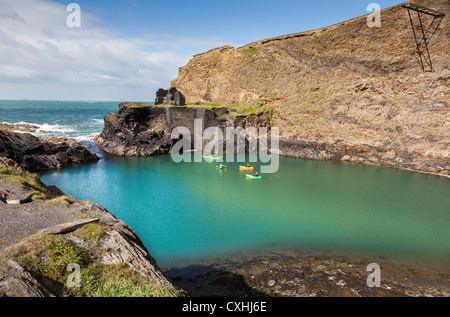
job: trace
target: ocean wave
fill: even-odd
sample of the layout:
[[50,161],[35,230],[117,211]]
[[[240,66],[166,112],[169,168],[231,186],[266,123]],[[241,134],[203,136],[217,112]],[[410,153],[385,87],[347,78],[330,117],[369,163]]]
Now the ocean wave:
[[45,131],[47,133],[70,133],[77,132],[76,130],[67,126],[56,124],[55,125],[49,124],[41,124],[43,125],[39,125],[39,127],[38,131]]
[[46,124],[48,123],[40,124],[36,123],[22,122],[12,123],[4,122],[5,124],[18,125],[28,125],[37,127],[36,130],[37,132],[42,131],[44,131],[50,133],[54,132],[61,133],[67,133],[76,132],[76,130],[70,127],[62,125],[56,124]]
[[[16,122],[12,123],[8,122],[3,122],[1,123],[12,125],[27,125],[35,127],[34,131],[26,132],[38,137],[67,137],[75,140],[78,142],[89,142],[94,140],[95,136],[101,133],[100,123],[104,124],[102,119],[92,119],[91,123],[87,125],[82,124],[75,127],[66,125],[45,123],[41,124],[29,122]],[[23,133],[25,131],[17,130],[13,132]]]
[[[51,135],[56,136],[63,136],[68,134],[77,132],[78,131],[73,128],[68,126],[57,124],[51,124],[45,123],[43,124],[33,123],[21,121],[22,122],[9,123],[11,122],[3,122],[4,124],[17,125],[27,125],[31,126],[36,127],[34,132],[28,132],[36,136],[47,136]],[[22,131],[16,131],[19,132],[24,132]]]
[[74,139],[78,142],[89,141],[93,141],[94,139],[98,134],[91,134],[89,135],[77,136],[72,139]]

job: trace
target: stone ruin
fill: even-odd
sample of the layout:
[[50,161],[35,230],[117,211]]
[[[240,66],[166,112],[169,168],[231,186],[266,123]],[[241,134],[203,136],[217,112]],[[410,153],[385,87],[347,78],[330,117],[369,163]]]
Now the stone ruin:
[[156,93],[155,105],[168,105],[179,106],[183,106],[187,103],[186,102],[185,98],[182,93],[175,88],[174,87],[169,90],[161,89],[159,89]]

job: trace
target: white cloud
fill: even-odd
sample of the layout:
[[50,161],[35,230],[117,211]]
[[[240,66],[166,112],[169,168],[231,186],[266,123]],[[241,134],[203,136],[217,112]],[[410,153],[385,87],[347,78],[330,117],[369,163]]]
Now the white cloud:
[[81,28],[69,28],[66,23],[68,13],[65,5],[48,1],[36,0],[0,0],[0,99],[79,99],[127,100],[152,99],[157,88],[168,86],[177,75],[178,67],[183,66],[195,53],[226,44],[218,38],[184,38],[154,30],[136,37],[125,37],[116,30],[107,29],[101,26],[102,20],[98,17],[82,10]]

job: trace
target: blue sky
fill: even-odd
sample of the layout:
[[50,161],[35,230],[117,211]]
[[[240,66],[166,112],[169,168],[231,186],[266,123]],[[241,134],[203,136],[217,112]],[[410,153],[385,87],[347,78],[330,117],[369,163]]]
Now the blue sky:
[[[382,9],[407,1],[389,0],[372,1],[356,0],[337,1],[333,0],[232,0],[174,0],[170,1],[126,0],[113,1],[109,0],[82,0],[77,2],[82,9],[90,12],[102,18],[102,23],[112,28],[120,29],[127,35],[135,35],[148,30],[159,30],[180,36],[199,37],[218,37],[228,42],[243,45],[262,39],[287,34],[311,30],[331,25],[359,16],[367,14],[366,8],[370,3],[377,2]],[[66,5],[73,1],[57,1]]]
[[[0,99],[92,100],[147,101],[154,99],[154,93],[159,88],[167,88],[177,76],[178,68],[185,65],[193,55],[223,45],[241,46],[261,39],[320,28],[367,14],[367,6],[374,1],[352,0],[341,1],[331,0],[304,1],[300,0],[226,0],[181,0],[163,1],[125,0],[114,1],[108,0],[53,1],[45,0],[0,0]],[[66,10],[67,4],[77,2],[81,8],[81,28],[67,28],[66,19],[69,14]],[[405,1],[381,0],[377,2],[383,9]]]

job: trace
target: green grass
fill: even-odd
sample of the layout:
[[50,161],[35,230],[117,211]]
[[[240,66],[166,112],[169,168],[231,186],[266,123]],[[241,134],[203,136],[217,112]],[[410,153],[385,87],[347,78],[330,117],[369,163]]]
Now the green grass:
[[297,108],[299,109],[306,112],[311,113],[320,113],[324,111],[325,109],[322,107],[318,106],[302,106]]
[[91,242],[93,245],[98,246],[100,241],[100,239],[103,235],[104,233],[108,231],[107,227],[100,224],[89,224],[80,228],[76,231],[77,235],[84,240],[87,241]]
[[60,283],[65,283],[66,278],[66,269],[69,264],[74,263],[81,265],[86,265],[89,261],[88,253],[84,249],[77,247],[65,239],[61,236],[53,236],[49,234],[40,234],[26,238],[19,244],[14,246],[11,257],[26,268],[31,269],[50,279]]
[[[212,110],[216,108],[226,108],[230,110],[229,116],[233,117],[238,116],[242,116],[259,115],[266,112],[270,111],[271,107],[267,106],[261,101],[254,101],[251,105],[247,106],[243,106],[238,104],[234,104],[223,106],[219,104],[213,103],[203,103],[198,105],[194,103],[190,103],[185,106],[190,107],[197,107],[208,108]],[[223,119],[224,116],[220,117]]]
[[128,108],[143,108],[153,106],[151,105],[142,103],[126,102],[128,103],[123,103],[124,106]]
[[94,263],[88,267],[88,269],[82,270],[81,277],[81,287],[69,290],[66,295],[81,296],[91,295],[97,297],[177,297],[177,291],[173,288],[161,285],[158,283],[149,281],[124,264],[108,265]]
[[66,195],[64,195],[48,200],[45,204],[45,206],[53,206],[57,205],[62,206],[69,206],[75,203],[76,201],[74,198]]
[[220,108],[221,106],[220,104],[212,103],[202,103],[198,105],[194,103],[187,103],[186,106],[189,107],[199,107],[212,109],[216,108]]
[[255,101],[250,105],[249,106],[231,105],[227,106],[229,109],[237,111],[236,115],[242,115],[246,116],[255,115],[259,115],[272,110],[271,106],[266,105],[261,101]]
[[6,166],[0,163],[0,177],[8,181],[14,182],[20,184],[22,188],[27,189],[33,189],[33,199],[37,199],[46,200],[53,198],[46,188],[46,186],[41,182],[39,177],[37,174],[26,172],[23,173],[11,167]]
[[[76,245],[62,236],[55,236],[48,234],[38,234],[25,239],[19,244],[9,248],[5,252],[6,256],[16,261],[29,270],[37,273],[50,283],[57,296],[66,297],[177,297],[179,292],[171,286],[162,285],[156,282],[150,281],[123,263],[111,265],[102,264],[94,261],[87,250]],[[80,287],[67,288],[66,284],[67,279],[72,272],[67,272],[68,265],[73,263],[80,265],[81,271]],[[96,228],[87,225],[83,230],[78,229],[78,234],[92,240],[99,239],[104,228]]]
[[[194,107],[208,108],[212,110],[216,108],[227,108],[231,110],[230,117],[242,116],[259,115],[263,113],[271,111],[272,109],[259,100],[255,100],[251,105],[245,106],[234,104],[224,106],[220,104],[216,103],[203,103],[199,104],[193,103],[186,103],[185,107]],[[153,105],[134,103],[125,103],[124,106],[131,108],[140,108],[149,107]],[[173,107],[177,107],[179,106],[163,105],[159,105],[156,107],[166,107],[164,108]]]
[[256,47],[252,47],[244,50],[241,50],[242,53],[247,54],[253,54],[257,52],[257,48]]

